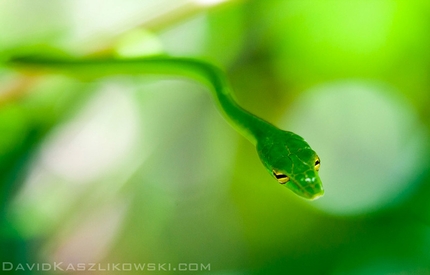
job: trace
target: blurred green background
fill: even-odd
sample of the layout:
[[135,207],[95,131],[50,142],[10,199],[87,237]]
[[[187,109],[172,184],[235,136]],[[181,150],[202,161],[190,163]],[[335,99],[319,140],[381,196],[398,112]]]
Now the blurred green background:
[[[302,1],[130,0],[88,1],[0,0],[0,61],[25,53],[62,51],[77,56],[114,56],[124,58],[163,53],[200,58],[222,67],[231,81],[238,101],[245,108],[282,128],[293,131],[304,137],[321,157],[320,175],[325,187],[325,197],[311,202],[302,199],[274,181],[260,163],[255,148],[231,128],[218,113],[206,88],[194,82],[167,78],[125,75],[84,82],[61,75],[26,75],[0,65],[0,179],[1,211],[0,260],[2,273],[37,274],[117,274],[122,272],[112,269],[114,264],[166,264],[160,268],[128,271],[128,274],[177,273],[172,269],[181,266],[186,274],[430,274],[430,168],[429,155],[430,95],[430,1]],[[61,263],[64,271],[25,265]],[[78,271],[79,264],[97,263],[96,271]]]

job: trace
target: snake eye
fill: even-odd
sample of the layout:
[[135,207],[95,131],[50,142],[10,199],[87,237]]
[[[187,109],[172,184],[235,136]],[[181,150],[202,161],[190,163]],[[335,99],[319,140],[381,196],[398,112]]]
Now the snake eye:
[[288,182],[291,179],[288,176],[282,173],[279,173],[275,171],[273,171],[273,174],[276,179],[277,179],[280,184],[284,184]]
[[315,161],[315,167],[316,171],[318,171],[320,167],[320,160],[317,156],[317,159]]

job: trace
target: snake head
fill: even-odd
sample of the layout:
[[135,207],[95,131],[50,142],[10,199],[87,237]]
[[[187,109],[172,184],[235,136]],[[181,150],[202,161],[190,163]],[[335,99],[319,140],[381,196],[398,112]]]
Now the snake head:
[[278,130],[272,132],[271,136],[261,139],[257,145],[257,150],[261,160],[266,168],[279,183],[284,185],[298,195],[307,199],[316,199],[324,194],[322,183],[319,177],[318,172],[320,165],[320,160],[318,156],[303,138],[291,132]]

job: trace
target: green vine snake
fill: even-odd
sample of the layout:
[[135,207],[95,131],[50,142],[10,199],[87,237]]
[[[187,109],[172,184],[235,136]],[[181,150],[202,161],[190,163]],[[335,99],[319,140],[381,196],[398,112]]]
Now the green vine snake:
[[292,132],[282,130],[245,110],[238,105],[233,97],[231,88],[223,72],[217,67],[197,59],[160,56],[156,57],[129,59],[92,59],[25,57],[10,59],[9,64],[15,66],[19,69],[39,72],[50,71],[58,71],[75,77],[94,78],[118,74],[149,74],[179,76],[193,79],[210,87],[218,108],[232,126],[255,146],[262,163],[268,171],[280,184],[284,185],[298,195],[307,199],[315,199],[323,195],[324,191],[318,173],[320,165],[320,159],[303,138]]

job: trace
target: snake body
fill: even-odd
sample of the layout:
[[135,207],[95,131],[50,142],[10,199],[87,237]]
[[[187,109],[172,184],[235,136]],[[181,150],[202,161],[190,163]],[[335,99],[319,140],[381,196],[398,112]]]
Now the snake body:
[[223,72],[216,66],[196,59],[162,56],[147,58],[123,59],[56,58],[40,57],[23,57],[10,60],[9,64],[19,69],[39,72],[48,71],[58,71],[76,77],[90,79],[114,75],[148,74],[185,77],[193,79],[208,86],[212,92],[219,109],[232,126],[255,146],[261,161],[269,172],[280,184],[284,185],[298,195],[308,199],[314,199],[323,195],[324,191],[318,173],[320,165],[320,159],[303,138],[292,132],[282,130],[245,110],[237,104],[233,97],[232,90]]

